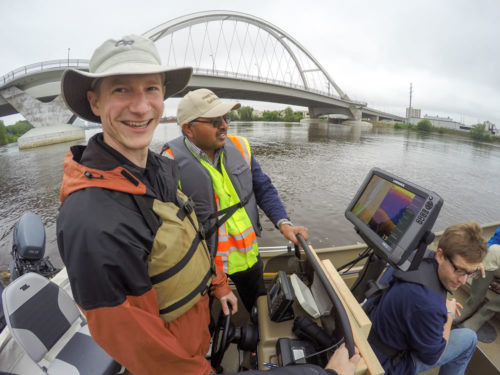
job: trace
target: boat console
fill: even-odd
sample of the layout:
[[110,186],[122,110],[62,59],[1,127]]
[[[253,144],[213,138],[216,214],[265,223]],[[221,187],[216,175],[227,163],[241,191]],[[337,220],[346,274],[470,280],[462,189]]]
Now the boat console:
[[330,356],[341,343],[345,343],[350,355],[354,355],[354,345],[356,345],[365,361],[360,362],[357,373],[362,374],[368,370],[367,365],[370,364],[370,374],[383,374],[383,370],[366,340],[371,324],[368,318],[351,293],[346,285],[329,260],[321,260],[313,249],[300,237],[302,251],[295,250],[295,272],[287,275],[282,271],[277,272],[267,295],[259,297],[257,302],[259,337],[257,352],[259,370],[296,364],[309,363],[325,366]]
[[[259,297],[257,304],[257,312],[259,339],[256,352],[259,369],[263,370],[271,368],[306,363],[312,363],[324,367],[332,353],[341,343],[345,343],[350,355],[354,355],[354,346],[358,348],[363,359],[359,364],[357,374],[384,374],[383,370],[367,341],[371,326],[371,322],[360,304],[371,281],[375,282],[388,263],[405,271],[417,268],[425,249],[435,236],[430,232],[444,201],[435,193],[374,167],[368,174],[346,211],[346,218],[354,224],[356,230],[367,245],[364,257],[370,256],[353,286],[350,290],[329,259],[321,260],[313,248],[298,234],[301,252],[297,246],[294,253],[288,252],[286,273],[283,268],[273,272],[272,284],[268,289],[267,295]],[[360,260],[360,256],[351,263]]]

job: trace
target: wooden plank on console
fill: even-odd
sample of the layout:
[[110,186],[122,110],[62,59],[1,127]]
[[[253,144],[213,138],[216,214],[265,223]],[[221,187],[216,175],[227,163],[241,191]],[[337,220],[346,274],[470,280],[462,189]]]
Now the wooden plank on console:
[[354,297],[347,286],[338,273],[333,265],[329,260],[321,261],[312,247],[310,245],[313,254],[321,265],[327,277],[330,281],[335,291],[345,308],[349,319],[353,335],[354,342],[362,358],[356,369],[355,375],[369,374],[372,375],[384,375],[384,370],[381,365],[367,340],[368,331],[366,333],[366,326],[371,327],[371,322]]
[[366,314],[352,294],[332,264],[329,260],[324,260],[322,264],[326,274],[345,308],[350,321],[355,344],[358,348],[361,355],[365,361],[369,374],[374,375],[383,375],[384,371],[379,362],[370,345],[367,340],[368,333],[371,327],[371,322]]
[[323,260],[322,263],[326,272],[325,273],[333,285],[337,294],[341,297],[344,304],[350,311],[356,323],[366,339],[368,337],[371,327],[371,321],[351,292],[333,265],[330,260]]

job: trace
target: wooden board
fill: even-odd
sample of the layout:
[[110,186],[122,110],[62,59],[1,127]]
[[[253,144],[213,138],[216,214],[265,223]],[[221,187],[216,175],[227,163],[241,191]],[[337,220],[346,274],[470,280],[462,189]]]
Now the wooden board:
[[354,342],[362,358],[357,367],[355,374],[358,375],[366,374],[373,375],[383,375],[384,371],[370,345],[367,340],[367,336],[371,327],[371,323],[369,319],[366,315],[333,265],[330,260],[320,261],[314,249],[311,246],[312,252],[317,259],[343,305],[349,319],[353,335]]
[[345,307],[349,309],[353,318],[360,329],[364,337],[367,339],[372,325],[370,320],[345,283],[342,278],[333,265],[330,260],[321,261],[327,276],[334,287],[336,292],[342,300]]

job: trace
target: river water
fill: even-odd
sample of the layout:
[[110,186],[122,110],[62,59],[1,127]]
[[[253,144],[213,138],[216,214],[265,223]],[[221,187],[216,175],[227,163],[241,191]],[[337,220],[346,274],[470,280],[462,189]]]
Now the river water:
[[[444,205],[434,227],[435,231],[443,230],[452,223],[475,220],[482,224],[500,220],[500,145],[487,144],[448,135],[427,134],[382,128],[367,130],[356,127],[328,124],[272,123],[259,122],[253,123],[240,123],[230,124],[230,132],[247,137],[252,147],[252,152],[276,186],[293,222],[308,227],[312,246],[316,248],[354,243],[361,240],[354,231],[352,224],[345,219],[344,211],[371,168],[378,167],[436,192],[444,199]],[[83,142],[74,142],[19,151],[16,143],[0,147],[0,270],[6,270],[12,243],[12,227],[24,212],[32,211],[40,215],[45,225],[47,237],[46,252],[57,266],[61,266],[55,236],[55,225],[59,202],[59,191],[62,175],[64,157],[70,145]],[[179,128],[174,124],[160,124],[155,134],[151,148],[157,152],[164,142],[179,135]],[[259,242],[263,246],[285,245],[284,240],[268,219],[262,216],[263,235]],[[100,129],[86,130],[87,139]]]

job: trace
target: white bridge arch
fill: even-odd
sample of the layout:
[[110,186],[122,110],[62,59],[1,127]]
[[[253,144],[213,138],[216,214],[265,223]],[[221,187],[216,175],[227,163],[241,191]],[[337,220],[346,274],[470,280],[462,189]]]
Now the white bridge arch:
[[[206,11],[187,15],[173,19],[142,34],[155,41],[162,54],[163,62],[169,65],[189,65],[200,71],[206,70],[214,75],[219,73],[251,76],[256,80],[269,80],[303,88],[308,91],[321,92],[329,96],[336,96],[343,100],[351,101],[316,59],[293,37],[278,27],[260,18],[248,14],[231,11]],[[332,86],[337,95],[329,93]]]

